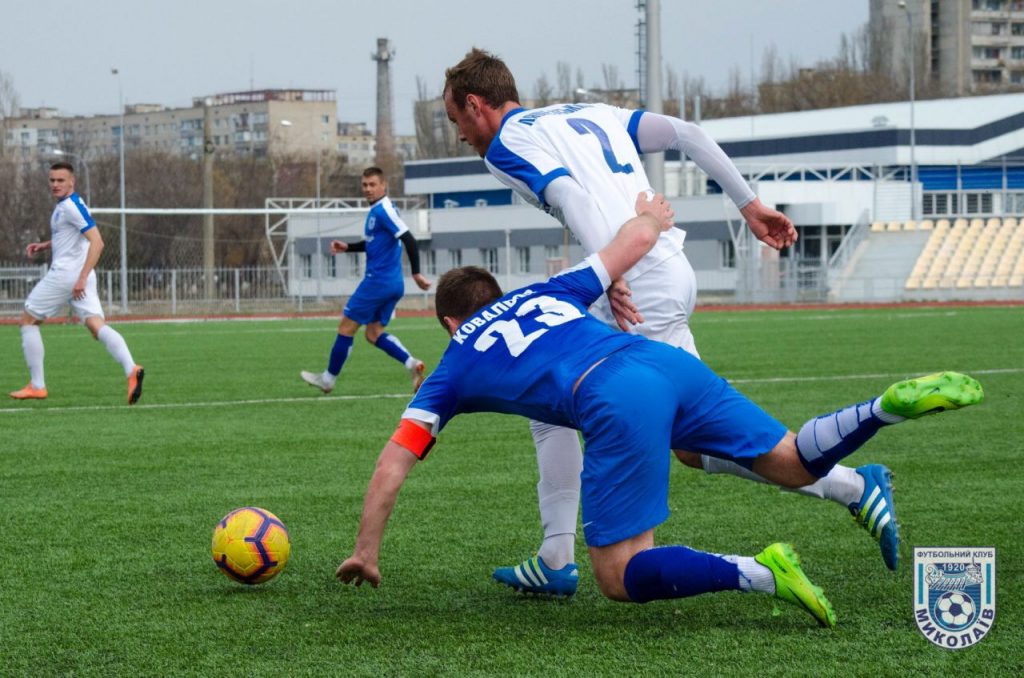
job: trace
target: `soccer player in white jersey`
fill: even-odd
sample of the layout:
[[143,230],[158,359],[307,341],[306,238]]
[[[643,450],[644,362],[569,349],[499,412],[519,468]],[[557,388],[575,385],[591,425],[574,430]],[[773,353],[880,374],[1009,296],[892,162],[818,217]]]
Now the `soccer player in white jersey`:
[[[723,151],[700,127],[672,117],[596,104],[559,104],[532,110],[522,108],[512,73],[500,59],[475,47],[460,63],[446,71],[444,99],[449,119],[459,128],[460,136],[480,154],[492,174],[530,203],[553,214],[570,229],[589,255],[608,243],[620,225],[632,215],[633,195],[650,187],[638,154],[680,148],[714,179],[733,200],[756,237],[776,250],[796,242],[795,227],[783,214],[762,204]],[[539,471],[538,492],[544,539],[536,557],[515,566],[495,569],[497,581],[527,592],[571,595],[575,590],[574,546],[582,455],[576,432],[532,421]],[[662,234],[654,248],[617,282],[591,311],[603,321],[698,354],[687,322],[696,302],[696,277],[682,250],[685,232],[674,229]],[[826,477],[797,492],[843,504],[879,543],[887,566],[896,569],[899,541],[888,468],[874,463],[856,470],[837,465]],[[675,450],[682,463],[713,473],[728,473],[764,483],[764,479],[731,461]],[[525,574],[531,562],[539,562],[548,582],[539,587]]]
[[[671,210],[662,197],[640,194],[636,204],[638,215],[625,223],[609,244],[577,266],[543,281],[504,294],[491,274],[478,266],[452,269],[439,279],[435,314],[451,339],[440,362],[407,407],[396,430],[381,452],[367,491],[354,549],[335,572],[344,583],[380,585],[380,552],[385,529],[403,484],[412,468],[430,451],[439,432],[458,414],[490,411],[524,416],[582,431],[587,446],[582,476],[583,529],[598,587],[609,600],[637,603],[686,597],[727,590],[767,593],[802,607],[824,627],[834,628],[837,619],[825,594],[804,575],[792,546],[774,543],[755,556],[719,555],[680,545],[655,546],[654,529],[668,518],[669,447],[692,449],[735,461],[782,485],[797,486],[815,481],[883,428],[911,418],[982,402],[982,385],[966,375],[947,372],[896,383],[878,397],[807,421],[797,434],[789,431],[689,353],[664,343],[617,331],[586,312],[589,307],[656,242],[661,229],[672,228]],[[543,583],[547,575],[531,561],[528,575]]]
[[96,275],[94,270],[104,246],[101,235],[85,204],[76,192],[73,166],[65,161],[52,164],[48,176],[51,193],[56,203],[51,219],[52,240],[28,244],[26,252],[30,258],[41,252],[52,250],[51,268],[33,289],[26,300],[20,321],[23,352],[30,374],[30,383],[23,388],[9,394],[13,398],[21,400],[47,398],[48,394],[44,377],[44,348],[39,326],[48,318],[55,316],[65,304],[69,303],[75,313],[96,339],[102,343],[111,355],[123,368],[127,381],[128,405],[135,404],[141,395],[144,369],[135,363],[123,336],[106,324],[97,292]]

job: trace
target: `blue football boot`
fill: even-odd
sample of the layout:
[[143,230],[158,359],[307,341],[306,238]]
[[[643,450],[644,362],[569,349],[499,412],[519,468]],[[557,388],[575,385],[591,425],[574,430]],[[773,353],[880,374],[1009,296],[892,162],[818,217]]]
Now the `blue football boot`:
[[579,577],[577,564],[571,563],[556,571],[548,567],[540,556],[535,556],[515,566],[495,568],[492,576],[497,582],[508,586],[519,592],[564,597],[573,596],[577,589]]
[[892,473],[886,466],[879,464],[869,464],[855,469],[864,478],[865,488],[860,500],[849,505],[849,509],[856,523],[863,527],[879,544],[884,562],[889,569],[894,571],[898,568],[900,539],[893,498]]

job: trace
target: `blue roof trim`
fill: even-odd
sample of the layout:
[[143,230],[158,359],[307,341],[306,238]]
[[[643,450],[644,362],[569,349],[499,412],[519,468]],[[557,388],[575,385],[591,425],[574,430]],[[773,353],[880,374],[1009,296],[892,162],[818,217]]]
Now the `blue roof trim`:
[[[863,148],[909,145],[910,130],[890,128],[884,129],[793,137],[726,142],[719,143],[729,157],[745,157],[817,152]],[[1019,113],[970,129],[915,129],[915,145],[940,146],[970,146],[1024,128],[1024,113]]]
[[405,168],[405,179],[420,179],[481,174],[490,174],[482,158],[468,158],[463,161],[424,161],[416,163],[406,163]]

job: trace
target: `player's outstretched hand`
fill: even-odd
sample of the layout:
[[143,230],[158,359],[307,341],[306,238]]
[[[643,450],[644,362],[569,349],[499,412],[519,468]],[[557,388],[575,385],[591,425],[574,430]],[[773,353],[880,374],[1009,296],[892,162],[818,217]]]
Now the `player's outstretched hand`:
[[332,240],[330,245],[332,254],[338,254],[347,251],[348,247],[347,243],[339,240]]
[[414,281],[421,290],[428,290],[431,286],[433,282],[421,274],[417,273],[412,276]]
[[378,567],[367,563],[357,556],[351,556],[342,563],[338,568],[336,572],[336,577],[344,583],[349,584],[353,584],[358,587],[365,581],[375,588],[379,586],[381,580],[381,576]]
[[647,192],[641,192],[638,196],[636,202],[635,207],[637,215],[650,215],[656,219],[662,231],[666,231],[673,227],[673,223],[674,212],[663,194],[658,193],[649,199]]
[[756,197],[753,201],[740,210],[752,233],[760,240],[766,244],[778,250],[789,246],[796,242],[797,234],[794,226],[790,219],[780,212],[765,206]]
[[643,322],[643,317],[632,300],[629,285],[622,277],[612,282],[607,292],[612,312],[617,324],[622,331],[629,331],[630,327]]

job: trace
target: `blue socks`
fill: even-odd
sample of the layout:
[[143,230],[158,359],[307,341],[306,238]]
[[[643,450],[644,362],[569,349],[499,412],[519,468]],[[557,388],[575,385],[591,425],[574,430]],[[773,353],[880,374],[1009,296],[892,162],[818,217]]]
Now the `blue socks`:
[[881,427],[887,425],[873,410],[875,399],[868,401],[847,407],[806,422],[797,434],[796,445],[799,459],[809,473],[819,478],[824,477],[839,461],[855,451],[874,435]]
[[337,334],[330,356],[327,371],[336,377],[338,376],[350,352],[353,342],[353,337]]
[[397,338],[385,332],[378,337],[375,346],[383,351],[388,355],[404,365],[405,365],[410,357],[410,353],[407,350]]
[[627,564],[624,575],[624,584],[631,601],[642,603],[654,600],[680,598],[724,590],[743,590],[740,585],[739,569],[735,563],[728,562],[724,557],[680,546],[666,546],[647,549],[636,554]]

